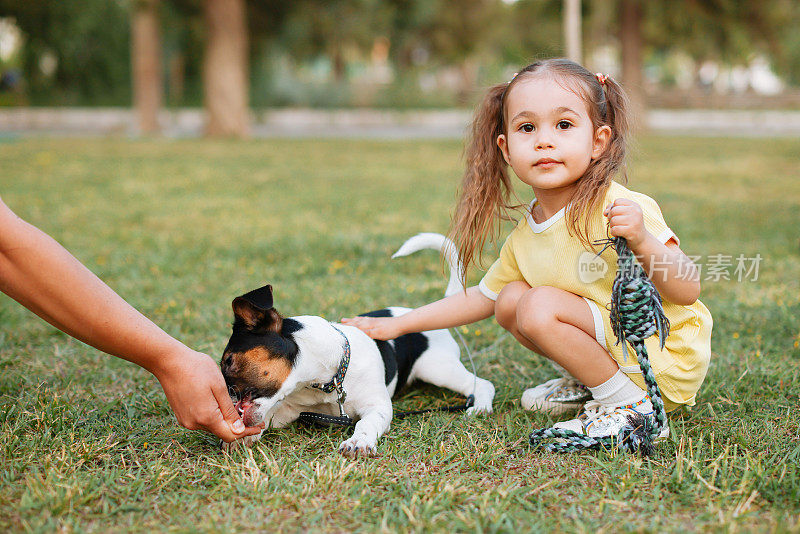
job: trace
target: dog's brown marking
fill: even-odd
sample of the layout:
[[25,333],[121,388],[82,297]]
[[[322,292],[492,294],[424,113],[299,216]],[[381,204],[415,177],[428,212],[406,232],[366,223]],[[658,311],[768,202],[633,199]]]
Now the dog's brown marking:
[[240,395],[253,390],[257,396],[271,397],[281,388],[291,372],[292,368],[290,361],[283,356],[274,354],[264,347],[256,347],[244,352],[226,353],[223,359],[222,367],[223,373],[229,385],[233,385]]
[[243,353],[240,357],[246,364],[245,366],[249,372],[257,375],[262,379],[267,379],[282,384],[288,377],[292,370],[290,362],[280,355],[274,355],[270,351],[263,347],[256,347]]

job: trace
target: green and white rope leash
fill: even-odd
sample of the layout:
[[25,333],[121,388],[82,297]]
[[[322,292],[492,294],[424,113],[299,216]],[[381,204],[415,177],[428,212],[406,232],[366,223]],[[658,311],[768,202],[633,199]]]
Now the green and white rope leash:
[[[636,261],[624,238],[617,237],[597,243],[614,247],[618,256],[618,271],[612,287],[612,300],[610,304],[610,318],[613,330],[627,358],[627,341],[634,348],[654,411],[653,419],[640,414],[628,417],[628,424],[615,436],[595,438],[565,429],[549,428],[534,430],[530,436],[530,444],[536,447],[542,446],[553,452],[571,452],[583,449],[605,449],[616,448],[628,452],[640,451],[644,456],[653,453],[653,444],[667,423],[666,411],[644,342],[646,338],[658,332],[660,345],[662,349],[669,332],[670,324],[663,311],[660,295],[641,267]],[[543,443],[551,438],[559,441]]]

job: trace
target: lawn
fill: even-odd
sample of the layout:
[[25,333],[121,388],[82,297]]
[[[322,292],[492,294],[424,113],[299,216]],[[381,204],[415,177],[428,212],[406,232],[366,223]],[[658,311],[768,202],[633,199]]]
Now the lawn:
[[[601,453],[557,455],[528,448],[527,433],[552,421],[519,408],[519,395],[527,387],[553,377],[551,367],[513,342],[492,319],[461,329],[473,349],[491,348],[474,357],[478,372],[498,386],[494,415],[470,420],[459,414],[436,414],[396,421],[379,444],[380,457],[350,462],[335,453],[343,433],[298,428],[270,430],[254,448],[223,455],[214,436],[179,428],[154,377],[133,365],[98,352],[58,332],[0,294],[0,531],[301,530],[571,531],[800,530],[800,139],[642,138],[632,151],[630,187],[655,197],[686,251],[704,265],[702,298],[714,316],[713,361],[696,406],[671,417],[672,437],[650,459]],[[286,315],[315,314],[335,319],[390,304],[416,306],[441,297],[446,283],[441,263],[432,251],[393,261],[388,258],[407,236],[422,231],[447,231],[461,170],[461,142],[449,141],[267,140],[263,141],[7,139],[0,146],[2,199],[16,212],[57,239],[132,304],[185,343],[218,358],[229,334],[232,297],[268,282],[273,284],[277,309]],[[428,386],[403,391],[395,405],[410,410],[460,401],[456,394]],[[749,273],[735,271],[741,256]]]

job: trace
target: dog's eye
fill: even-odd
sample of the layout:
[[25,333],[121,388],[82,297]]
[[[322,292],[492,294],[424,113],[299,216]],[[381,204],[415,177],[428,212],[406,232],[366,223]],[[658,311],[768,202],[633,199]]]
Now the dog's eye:
[[269,371],[264,371],[264,373],[262,373],[266,376],[269,375]]

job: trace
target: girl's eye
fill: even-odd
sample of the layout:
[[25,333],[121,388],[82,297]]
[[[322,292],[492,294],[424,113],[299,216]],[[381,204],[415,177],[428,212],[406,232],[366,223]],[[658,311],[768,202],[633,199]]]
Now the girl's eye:
[[525,132],[527,133],[531,133],[534,129],[533,125],[529,123],[524,123],[526,124],[521,125],[520,129]]
[[563,120],[562,120],[557,123],[557,129],[569,129],[572,125],[569,121]]

